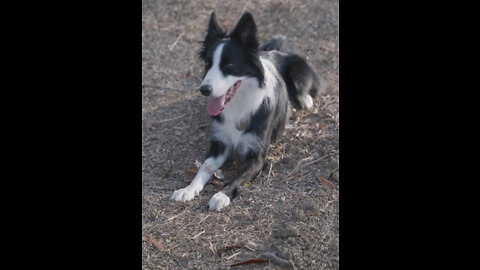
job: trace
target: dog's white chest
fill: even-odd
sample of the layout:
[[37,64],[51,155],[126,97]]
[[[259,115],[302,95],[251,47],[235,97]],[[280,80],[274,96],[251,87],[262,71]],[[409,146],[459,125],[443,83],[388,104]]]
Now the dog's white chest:
[[231,149],[241,155],[245,155],[249,150],[256,151],[260,148],[260,138],[250,133],[244,133],[246,124],[245,121],[229,121],[228,122],[226,118],[222,123],[214,123],[212,127],[214,132],[212,134],[214,138],[221,141],[227,145],[231,147]]

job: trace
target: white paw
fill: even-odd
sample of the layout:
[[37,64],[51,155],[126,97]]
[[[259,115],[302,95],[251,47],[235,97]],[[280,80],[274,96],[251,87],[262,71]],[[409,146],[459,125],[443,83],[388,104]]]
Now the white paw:
[[305,109],[308,111],[312,111],[313,109],[313,100],[311,96],[309,95],[305,95],[307,96],[301,97],[301,98],[306,107]]
[[201,189],[195,187],[187,186],[187,187],[180,189],[174,192],[171,197],[171,200],[180,201],[189,201],[193,199],[196,195],[198,195],[201,190]]
[[214,197],[213,195],[209,202],[209,208],[211,211],[216,210],[216,211],[220,210],[225,207],[229,205],[230,201],[230,199],[228,196],[221,192],[219,192],[214,195]]

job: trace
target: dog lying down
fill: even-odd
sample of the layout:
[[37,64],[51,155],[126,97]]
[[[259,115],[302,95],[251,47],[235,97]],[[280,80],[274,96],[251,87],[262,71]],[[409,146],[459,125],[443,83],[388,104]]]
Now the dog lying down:
[[198,57],[205,62],[205,76],[199,90],[204,95],[210,98],[206,110],[212,116],[210,147],[205,159],[194,179],[188,186],[174,192],[170,199],[177,201],[189,201],[198,195],[215,171],[222,167],[228,158],[232,156],[240,157],[244,168],[235,178],[226,180],[222,190],[213,195],[209,202],[209,210],[220,210],[228,205],[239,193],[241,184],[252,180],[263,168],[270,144],[275,142],[283,132],[290,113],[290,103],[297,109],[312,110],[313,100],[325,86],[323,79],[317,75],[301,56],[285,51],[286,37],[277,34],[260,47],[256,37],[257,28],[252,15],[248,11],[243,14],[233,31],[229,35],[220,27],[213,12],[210,18],[208,30]]

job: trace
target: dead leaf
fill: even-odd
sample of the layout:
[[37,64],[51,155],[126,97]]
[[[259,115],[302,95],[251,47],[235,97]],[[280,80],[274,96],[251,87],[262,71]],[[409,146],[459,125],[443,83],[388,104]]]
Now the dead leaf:
[[321,176],[317,176],[318,180],[324,184],[330,187],[334,188],[337,186],[334,183],[327,179]]
[[151,237],[151,241],[153,244],[158,250],[158,251],[162,252],[164,248],[163,247],[163,246],[158,243],[152,235]]
[[192,72],[191,74],[191,71],[188,71],[184,73],[180,76],[182,80],[183,79],[187,79],[186,78],[191,76]]
[[223,26],[226,28],[229,28],[230,24],[231,26],[231,21],[228,19],[223,22]]
[[198,168],[194,167],[193,167],[186,169],[184,172],[184,177],[185,181],[189,183],[190,182],[192,181],[198,172]]
[[278,145],[272,152],[272,154],[277,154],[281,149],[280,145],[279,147]]
[[224,183],[221,181],[214,178],[212,178],[209,182],[220,188],[224,186]]

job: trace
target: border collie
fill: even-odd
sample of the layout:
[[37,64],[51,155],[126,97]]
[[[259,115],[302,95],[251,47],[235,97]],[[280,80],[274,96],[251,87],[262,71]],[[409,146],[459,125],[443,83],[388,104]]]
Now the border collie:
[[174,192],[170,199],[177,201],[189,201],[198,195],[215,171],[222,167],[228,158],[235,156],[241,158],[243,167],[240,174],[234,178],[226,181],[223,189],[214,195],[209,202],[209,210],[219,210],[227,206],[239,193],[240,185],[255,178],[262,170],[269,147],[283,132],[290,113],[289,99],[295,108],[309,110],[313,109],[313,100],[318,94],[322,78],[316,75],[303,58],[295,54],[284,52],[285,37],[277,35],[259,47],[256,35],[257,29],[252,15],[248,11],[243,14],[233,31],[227,35],[218,23],[214,12],[212,12],[209,23],[208,32],[204,40],[199,56],[205,63],[205,76],[199,90],[205,96],[210,97],[206,111],[212,116],[210,148],[203,163],[193,181],[186,187]]

